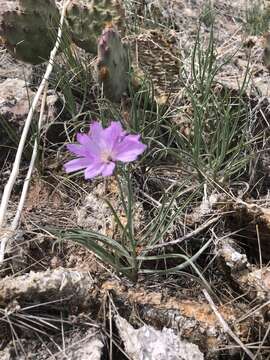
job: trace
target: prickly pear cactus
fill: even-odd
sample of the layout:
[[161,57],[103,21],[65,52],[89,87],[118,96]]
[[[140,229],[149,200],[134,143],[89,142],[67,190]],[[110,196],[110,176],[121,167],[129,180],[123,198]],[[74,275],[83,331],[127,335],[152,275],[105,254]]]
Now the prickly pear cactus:
[[119,0],[72,0],[67,9],[66,18],[72,39],[75,44],[88,52],[95,54],[97,53],[97,40],[105,26],[109,23],[113,23],[114,25],[121,26],[123,17],[123,9]]
[[0,36],[2,37],[7,48],[15,57],[23,61],[28,62],[33,64],[37,64],[45,61],[49,58],[50,52],[54,45],[56,37],[57,28],[59,20],[59,12],[54,0],[0,0]]
[[98,49],[97,68],[98,80],[103,89],[103,93],[109,100],[117,102],[120,101],[122,95],[128,90],[130,65],[129,60],[129,50],[127,44],[123,44],[117,31],[114,27],[107,26],[103,31],[98,43]]

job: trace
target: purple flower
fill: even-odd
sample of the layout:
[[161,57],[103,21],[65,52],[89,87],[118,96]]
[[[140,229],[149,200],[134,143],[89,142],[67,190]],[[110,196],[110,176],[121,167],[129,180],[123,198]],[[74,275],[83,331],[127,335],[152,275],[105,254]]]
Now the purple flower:
[[107,176],[112,175],[114,170],[116,161],[120,161],[127,163],[136,160],[137,157],[145,151],[146,145],[140,142],[140,135],[129,135],[124,131],[120,122],[114,121],[107,128],[103,129],[102,125],[98,122],[91,123],[89,134],[84,134],[78,133],[77,138],[78,144],[68,144],[67,147],[69,151],[79,157],[64,164],[65,171],[68,173],[84,169],[85,179],[90,179],[98,175]]

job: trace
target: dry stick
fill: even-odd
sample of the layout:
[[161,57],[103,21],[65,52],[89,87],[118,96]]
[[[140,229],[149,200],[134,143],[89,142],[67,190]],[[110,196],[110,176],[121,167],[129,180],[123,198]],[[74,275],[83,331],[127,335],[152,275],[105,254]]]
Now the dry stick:
[[243,316],[239,319],[236,321],[239,323],[245,320],[249,317],[253,315],[254,313],[258,313],[260,310],[269,305],[270,305],[270,300],[267,301],[263,304],[259,306],[256,307],[256,305],[253,309],[252,308],[250,312],[248,312]]
[[[18,205],[16,214],[13,220],[11,225],[11,229],[14,231],[17,227],[19,223],[21,216],[21,215],[26,198],[32,174],[34,168],[35,162],[38,152],[38,142],[36,137],[34,144],[31,160],[29,166],[29,167],[26,178],[25,178],[23,187],[19,203]],[[46,84],[43,95],[40,112],[38,126],[38,130],[37,134],[39,137],[43,119],[43,118],[46,102],[48,85]],[[0,262],[1,260],[1,252],[0,254]]]
[[[26,177],[24,181],[23,187],[20,199],[15,216],[8,231],[5,233],[1,240],[0,253],[0,266],[2,262],[3,263],[6,245],[12,237],[19,224],[19,223],[23,209],[27,194],[30,182],[36,159],[38,151],[38,143],[37,138],[35,140],[32,154],[31,159]],[[40,134],[41,127],[46,103],[47,93],[47,84],[46,84],[43,95],[40,112],[38,126],[38,134]]]
[[243,350],[249,357],[250,359],[255,360],[255,356],[253,354],[234,333],[230,328],[226,322],[218,311],[212,299],[208,293],[207,290],[204,289],[202,290],[205,297],[212,309],[220,323],[226,333],[230,335],[234,340]]
[[[29,186],[37,155],[38,151],[38,142],[36,137],[34,144],[33,150],[29,167],[26,177],[24,181],[23,187],[20,199],[15,216],[8,231],[3,235],[1,239],[0,254],[0,266],[2,262],[3,263],[6,245],[13,236],[14,232],[17,228],[19,223],[26,198]],[[44,90],[41,107],[39,118],[38,127],[38,134],[40,133],[46,101],[47,93],[47,84]]]
[[[27,136],[31,123],[33,116],[39,100],[48,82],[49,77],[52,71],[55,57],[59,48],[62,35],[62,30],[66,9],[70,1],[71,0],[67,0],[63,7],[61,12],[61,16],[56,40],[55,45],[50,54],[49,62],[44,76],[41,82],[30,108],[24,127],[18,147],[16,155],[11,174],[7,183],[4,190],[2,199],[0,207],[0,230],[4,227],[4,223],[9,200],[15,182],[18,175],[22,155]],[[24,186],[20,203],[15,217],[12,223],[11,228],[6,230],[4,234],[1,238],[0,257],[0,266],[3,261],[5,249],[6,244],[11,236],[10,232],[15,230],[18,224],[23,206],[26,196],[28,188],[28,183],[30,179],[28,179],[29,170],[28,172],[26,182],[27,185]],[[35,159],[36,155],[34,155],[35,151],[34,148],[33,153],[31,160],[30,169]]]
[[262,340],[259,345],[259,346],[255,355],[255,359],[257,359],[258,355],[262,354],[261,353],[261,350],[265,342],[268,338],[268,337],[270,330],[270,325],[268,325],[268,327],[264,336]]
[[173,240],[169,242],[164,243],[150,247],[149,250],[160,248],[164,248],[165,246],[174,245],[178,244],[193,237],[194,236],[198,235],[199,233],[207,228],[211,225],[217,222],[220,218],[220,215],[209,220],[200,226],[196,229],[185,235],[177,239]]

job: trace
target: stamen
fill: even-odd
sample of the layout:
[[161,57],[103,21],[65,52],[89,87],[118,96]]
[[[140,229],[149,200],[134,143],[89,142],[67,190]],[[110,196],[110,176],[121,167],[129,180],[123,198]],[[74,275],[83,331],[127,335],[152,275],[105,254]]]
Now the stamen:
[[102,162],[108,163],[109,162],[112,160],[111,153],[109,151],[105,150],[103,151],[102,151],[100,155]]

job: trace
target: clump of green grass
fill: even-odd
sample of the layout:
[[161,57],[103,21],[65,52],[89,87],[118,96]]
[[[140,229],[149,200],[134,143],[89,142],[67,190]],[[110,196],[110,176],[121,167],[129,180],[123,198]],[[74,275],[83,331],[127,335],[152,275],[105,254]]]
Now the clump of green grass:
[[140,233],[136,233],[134,226],[134,219],[136,211],[134,192],[132,188],[133,178],[131,168],[127,168],[117,167],[116,177],[120,193],[121,201],[126,217],[127,222],[122,222],[117,211],[108,200],[104,199],[109,206],[119,229],[119,239],[117,240],[93,231],[76,228],[61,230],[57,229],[47,229],[53,234],[57,236],[59,240],[71,240],[83,245],[98,256],[104,263],[111,266],[116,272],[124,275],[132,281],[136,282],[139,275],[154,274],[164,275],[173,274],[178,274],[188,267],[198,276],[198,280],[211,292],[211,289],[208,283],[195,263],[210,245],[213,240],[210,239],[191,255],[184,251],[168,251],[158,244],[164,244],[169,231],[176,219],[188,210],[186,209],[197,194],[196,190],[186,198],[183,192],[187,183],[183,182],[172,194],[165,193],[160,200],[160,206],[151,212],[151,220]]
[[228,182],[230,180],[238,178],[246,172],[252,154],[249,130],[249,113],[248,104],[244,96],[245,90],[249,82],[248,68],[244,82],[239,87],[238,93],[217,83],[216,77],[224,64],[218,64],[216,59],[213,32],[212,28],[206,49],[202,44],[199,32],[195,42],[190,67],[183,70],[183,78],[187,79],[183,99],[184,105],[175,111],[190,123],[191,131],[189,136],[183,135],[177,126],[171,126],[171,134],[170,147],[167,152],[190,168],[195,169],[201,179],[209,178],[216,181]]
[[256,0],[252,2],[250,6],[246,8],[245,13],[244,29],[248,34],[253,35],[258,35],[263,33],[269,30],[270,18],[270,7],[269,5],[265,5],[263,1],[259,0]]

